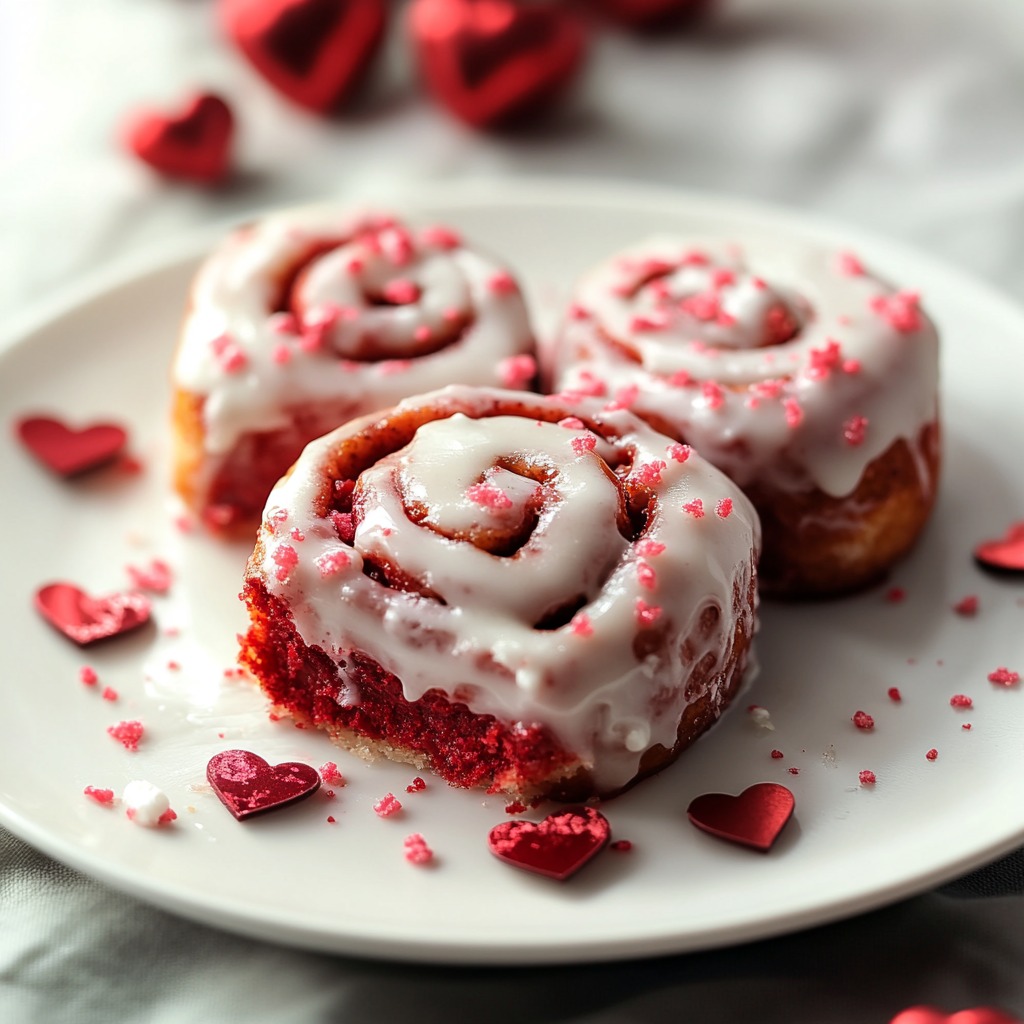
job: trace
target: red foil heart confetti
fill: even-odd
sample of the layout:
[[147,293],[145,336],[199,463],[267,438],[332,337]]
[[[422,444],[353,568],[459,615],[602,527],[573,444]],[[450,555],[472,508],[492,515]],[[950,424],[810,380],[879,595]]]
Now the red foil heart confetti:
[[75,643],[83,646],[114,637],[138,628],[148,622],[150,615],[150,604],[147,598],[135,592],[118,593],[98,598],[92,597],[72,583],[58,582],[43,586],[35,594],[34,602],[37,609],[50,624]]
[[694,826],[719,838],[765,852],[770,849],[794,812],[795,801],[792,792],[784,786],[774,783],[760,783],[749,787],[737,796],[720,793],[710,793],[699,796],[690,803],[686,813]]
[[313,767],[297,762],[287,762],[272,766],[260,756],[246,750],[235,749],[222,752],[210,759],[207,766],[207,779],[219,798],[237,820],[241,821],[256,815],[283,808],[315,793],[321,785],[320,775]]
[[963,1010],[949,1014],[930,1006],[915,1006],[903,1011],[891,1020],[890,1024],[1022,1024],[1020,1019],[990,1007],[980,1007]]
[[1002,538],[983,541],[973,550],[974,558],[981,567],[999,574],[1015,574],[1024,572],[1024,520],[1010,525]]
[[363,78],[381,42],[387,19],[387,6],[384,0],[221,0],[220,17],[226,32],[259,73],[282,94],[297,104],[323,115],[332,112],[344,103]]
[[20,419],[14,426],[23,445],[42,463],[60,476],[71,477],[108,464],[119,456],[127,443],[127,433],[122,427],[109,423],[98,423],[77,430],[68,426],[59,419],[42,416],[31,416]]
[[551,814],[538,823],[527,821],[505,821],[491,829],[488,838],[489,849],[496,857],[518,868],[562,881],[579,871],[608,844],[610,837],[610,826],[606,818],[592,807],[563,809]]
[[409,24],[423,80],[435,99],[460,118],[474,127],[489,127],[517,119],[547,106],[572,81],[583,62],[586,38],[582,24],[572,12],[549,6],[522,6],[508,0],[415,0],[409,11]]

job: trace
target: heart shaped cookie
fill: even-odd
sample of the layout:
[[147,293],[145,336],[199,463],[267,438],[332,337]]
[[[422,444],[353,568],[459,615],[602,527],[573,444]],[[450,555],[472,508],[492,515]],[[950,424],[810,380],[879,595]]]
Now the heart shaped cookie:
[[73,476],[109,463],[119,455],[127,442],[127,435],[124,429],[114,424],[100,423],[76,430],[54,417],[32,416],[17,421],[16,431],[23,444],[37,459],[53,471],[63,476]]
[[577,872],[608,844],[611,829],[606,818],[591,807],[564,809],[553,813],[537,823],[519,820],[502,822],[491,830],[488,837],[489,848],[496,857],[519,868],[563,881]]
[[488,127],[522,117],[545,106],[567,86],[581,66],[585,51],[585,34],[581,23],[571,12],[552,6],[520,5],[509,0],[415,0],[410,10],[409,23],[423,79],[434,97],[454,114],[474,127]]
[[230,37],[261,75],[282,94],[303,107],[324,114],[334,111],[345,101],[363,77],[381,41],[387,19],[387,7],[383,0],[221,0],[220,11],[222,23]]
[[125,130],[125,144],[134,154],[158,172],[168,177],[211,184],[225,177],[230,167],[230,152],[235,120],[230,108],[222,98],[212,94],[200,94],[188,101],[180,114],[174,116],[154,111],[145,111],[135,116]]
[[249,751],[235,749],[218,753],[207,764],[207,779],[217,795],[235,818],[241,821],[253,816],[284,807],[311,795],[319,789],[322,780],[316,770],[310,766],[297,762],[287,762],[272,766],[263,758]]
[[903,1011],[891,1020],[890,1024],[1023,1024],[1020,1020],[993,1008],[985,1007],[971,1008],[948,1014],[929,1006],[916,1006]]
[[150,603],[143,595],[131,592],[114,594],[99,598],[92,597],[75,585],[63,581],[42,586],[35,594],[35,606],[51,625],[76,643],[83,646],[128,632],[146,624],[150,615]]
[[785,787],[775,783],[760,783],[749,787],[737,796],[721,793],[710,793],[699,796],[692,801],[687,810],[688,817],[697,828],[723,839],[766,852],[773,844],[793,813],[795,802],[792,792]]
[[982,568],[1001,574],[1013,574],[1024,572],[1024,521],[1011,524],[1002,538],[984,541],[976,547],[973,554],[975,559]]

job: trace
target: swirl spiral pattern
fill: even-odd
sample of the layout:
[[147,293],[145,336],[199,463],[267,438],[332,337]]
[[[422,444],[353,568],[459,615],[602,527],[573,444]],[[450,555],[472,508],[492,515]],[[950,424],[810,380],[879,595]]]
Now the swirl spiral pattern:
[[468,246],[450,229],[433,225],[414,229],[389,216],[314,208],[278,214],[236,232],[208,259],[197,275],[175,363],[176,484],[187,501],[215,526],[257,519],[270,488],[308,441],[352,417],[394,404],[404,396],[458,382],[475,385],[530,387],[534,381],[533,337],[521,293],[509,270]]
[[[385,414],[353,422],[308,446],[291,474],[272,492],[245,585],[253,623],[243,657],[277,703],[352,743],[354,735],[428,765],[455,785],[483,785],[519,796],[611,793],[664,763],[715,719],[740,685],[754,628],[758,522],[752,507],[725,476],[627,411],[580,402],[570,415],[564,402],[521,392],[454,387],[408,400]],[[435,708],[440,716],[428,728],[404,729],[396,723]],[[445,718],[455,706],[470,716],[453,734]],[[390,685],[389,706],[380,695]]]

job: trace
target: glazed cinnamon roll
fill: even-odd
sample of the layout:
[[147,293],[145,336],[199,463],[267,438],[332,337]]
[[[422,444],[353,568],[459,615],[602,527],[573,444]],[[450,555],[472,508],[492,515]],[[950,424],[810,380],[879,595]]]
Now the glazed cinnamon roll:
[[868,271],[856,257],[794,239],[752,238],[742,244],[663,237],[624,251],[597,267],[580,283],[562,329],[546,356],[549,387],[567,400],[587,396],[630,409],[678,440],[692,445],[742,487],[759,511],[765,533],[760,578],[763,591],[790,597],[843,593],[874,583],[910,550],[925,524],[936,496],[940,457],[937,391],[938,337],[915,292],[896,290]]
[[413,229],[388,216],[350,214],[322,207],[281,213],[235,232],[203,265],[196,278],[174,366],[175,485],[187,504],[211,526],[222,528],[257,524],[269,490],[309,441],[353,417],[392,405],[406,395],[455,383],[530,388],[535,376],[532,333],[523,299],[514,277],[503,265],[464,244],[455,231],[434,225]]
[[485,788],[525,803],[613,794],[668,763],[716,720],[741,685],[755,628],[758,525],[755,511],[731,481],[689,449],[662,435],[628,411],[511,391],[454,387],[404,401],[384,414],[359,419],[312,443],[270,496],[242,591],[252,621],[240,657],[277,707],[367,757],[384,755],[433,771],[453,786]]

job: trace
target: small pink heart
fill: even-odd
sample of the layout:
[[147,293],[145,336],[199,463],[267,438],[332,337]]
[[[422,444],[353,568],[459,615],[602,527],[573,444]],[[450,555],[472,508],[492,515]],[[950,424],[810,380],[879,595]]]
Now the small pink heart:
[[974,549],[974,558],[982,567],[1000,573],[1015,573],[1024,572],[1024,522],[1018,522],[1011,525],[1002,538],[984,541]]
[[35,594],[35,604],[38,611],[58,630],[76,643],[83,646],[119,635],[144,625],[150,617],[150,602],[143,595],[132,592],[118,593],[95,599],[74,584],[59,582],[41,587]]
[[538,823],[527,821],[505,821],[494,827],[488,835],[488,847],[496,857],[519,868],[563,881],[579,870],[607,845],[610,837],[610,827],[606,818],[592,807],[566,809],[552,813]]
[[55,472],[63,476],[72,476],[98,467],[111,461],[120,453],[127,441],[126,431],[117,425],[104,423],[92,425],[80,430],[73,430],[59,420],[49,417],[26,417],[15,425],[21,441],[38,459]]
[[720,838],[766,852],[773,844],[793,813],[795,803],[793,793],[785,787],[775,783],[760,783],[749,787],[737,796],[720,793],[710,793],[699,796],[692,801],[687,810],[688,817],[696,827]]
[[1008,1015],[996,1009],[988,1007],[978,1007],[964,1010],[948,1015],[934,1007],[926,1006],[916,1006],[903,1011],[893,1018],[890,1024],[1022,1024],[1019,1018]]
[[272,766],[264,759],[249,751],[235,749],[222,752],[210,759],[207,766],[207,779],[220,799],[237,820],[244,820],[255,815],[281,808],[311,795],[319,789],[322,780],[316,770],[310,766],[296,762],[287,762]]

